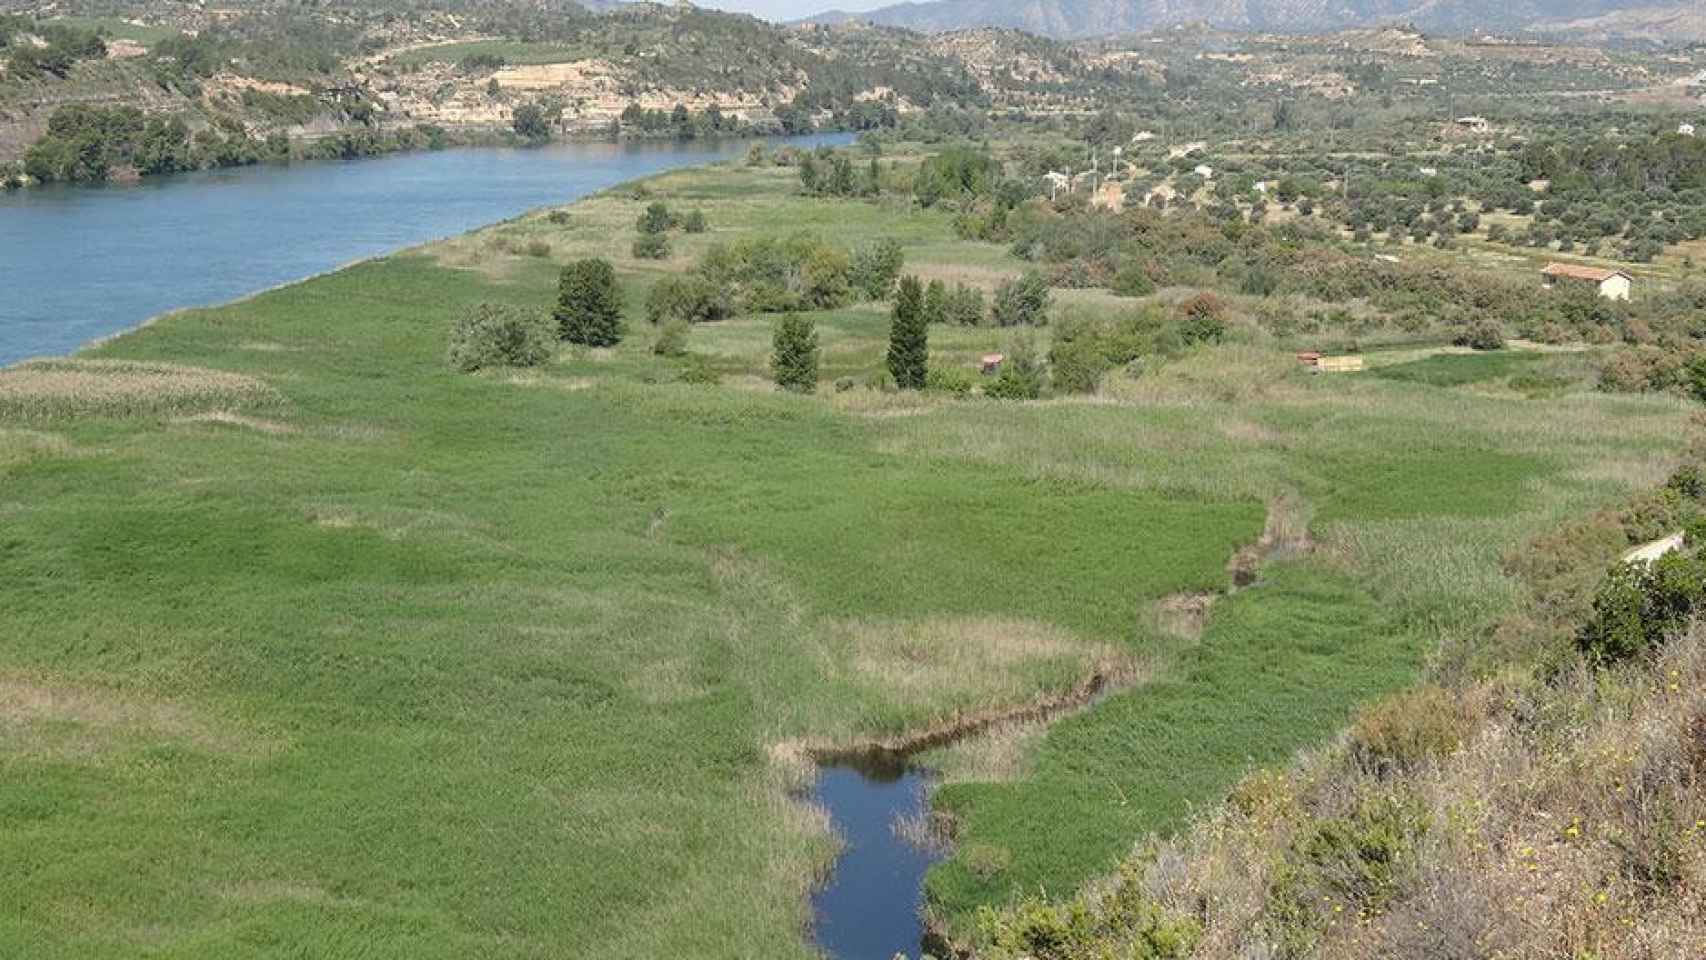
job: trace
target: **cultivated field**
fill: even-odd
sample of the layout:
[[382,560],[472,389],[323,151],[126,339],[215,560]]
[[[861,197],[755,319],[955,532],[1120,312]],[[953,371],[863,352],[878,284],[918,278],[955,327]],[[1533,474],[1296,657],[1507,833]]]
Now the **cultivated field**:
[[[1065,893],[1113,867],[1143,832],[1175,826],[1255,764],[1277,762],[1342,726],[1356,702],[1405,684],[1444,637],[1474,637],[1514,596],[1500,562],[1534,533],[1663,479],[1687,420],[1681,400],[1592,393],[1565,355],[1518,360],[1434,357],[1342,377],[1313,377],[1252,331],[1132,378],[1116,372],[1096,397],[1013,403],[830,387],[880,368],[888,324],[880,304],[818,314],[826,382],[816,398],[776,394],[764,379],[771,321],[757,316],[694,329],[690,344],[723,378],[718,386],[680,383],[681,364],[654,356],[641,305],[650,286],[721,240],[806,230],[849,245],[888,235],[905,243],[912,272],[991,286],[1022,268],[1003,248],[957,240],[948,217],[898,206],[798,199],[791,170],[726,166],[652,180],[651,194],[710,219],[663,264],[626,258],[643,201],[627,190],[381,260],[229,306],[175,315],[64,364],[0,371],[0,635],[0,954],[48,958],[289,956],[442,957],[808,957],[806,890],[834,852],[822,817],[798,801],[800,744],[848,744],[1070,690],[1098,671],[1131,684],[1050,728],[1014,728],[931,756],[947,774],[935,800],[954,826],[957,850],[928,883],[941,922],[965,932],[976,907],[1032,892]],[[630,338],[612,351],[569,351],[542,370],[457,376],[443,363],[449,324],[482,299],[547,310],[561,262],[611,255],[628,297]],[[932,362],[965,365],[1007,342],[1001,330],[933,328]],[[1257,583],[1201,609],[1265,543],[1276,547]]]

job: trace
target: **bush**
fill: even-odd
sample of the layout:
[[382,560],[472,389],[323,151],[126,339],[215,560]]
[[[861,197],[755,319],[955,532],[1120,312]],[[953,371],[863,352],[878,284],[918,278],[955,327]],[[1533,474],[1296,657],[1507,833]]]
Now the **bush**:
[[495,366],[524,367],[539,366],[551,358],[554,347],[553,324],[544,315],[508,305],[482,303],[457,320],[451,332],[448,354],[449,366],[460,372],[471,372]]
[[1593,598],[1591,615],[1577,633],[1577,645],[1591,663],[1602,666],[1621,662],[1654,649],[1685,627],[1706,598],[1706,570],[1698,557],[1672,551],[1647,566],[1634,563],[1620,563],[1612,567]]
[[818,380],[819,358],[818,338],[812,320],[799,314],[784,314],[776,325],[773,337],[772,373],[776,383],[785,390],[807,394],[815,392]]
[[720,376],[705,357],[697,354],[688,354],[681,368],[679,381],[686,384],[715,386],[720,383]]
[[983,292],[979,289],[968,285],[960,284],[947,297],[945,322],[962,326],[980,326],[984,322],[986,311]]
[[854,288],[868,300],[877,301],[885,300],[892,294],[905,262],[904,250],[898,241],[891,238],[885,238],[860,248],[852,258],[850,280]]
[[850,265],[848,256],[842,248],[828,245],[818,245],[806,256],[800,268],[801,293],[806,305],[814,309],[832,309],[846,304],[850,291]]
[[1156,287],[1142,264],[1129,263],[1120,268],[1114,277],[1111,290],[1117,295],[1123,297],[1144,297],[1153,293]]
[[1490,320],[1478,319],[1471,324],[1469,328],[1456,339],[1457,345],[1466,346],[1479,351],[1491,351],[1504,349],[1503,332],[1497,324]]
[[925,291],[923,308],[926,323],[930,325],[941,324],[947,322],[949,293],[946,283],[936,278],[928,284]]
[[666,233],[675,223],[675,219],[666,204],[660,201],[651,203],[638,219],[637,228],[641,234],[655,235]]
[[1089,394],[1096,391],[1110,365],[1095,332],[1081,322],[1059,328],[1049,355],[1052,383],[1057,390],[1069,393]]
[[664,233],[642,233],[635,241],[632,247],[632,256],[637,259],[663,260],[669,258],[671,250],[668,238]]
[[577,344],[598,347],[612,346],[620,342],[624,333],[622,318],[622,301],[613,266],[608,261],[594,258],[578,261],[564,268],[560,276],[558,302],[553,315],[562,339]]
[[684,356],[687,352],[687,344],[690,328],[686,320],[674,319],[664,324],[653,346],[653,354],[660,356],[674,358]]
[[1180,322],[1180,332],[1186,343],[1192,345],[1219,341],[1225,336],[1226,326],[1224,321],[1225,303],[1213,293],[1200,293],[1185,301],[1179,306]]
[[1019,400],[1030,400],[1039,398],[1042,392],[1044,372],[1037,358],[1033,342],[1028,335],[1020,335],[1013,338],[1008,347],[1000,371],[995,380],[985,388],[985,395],[996,399]]
[[1046,279],[1039,272],[1031,271],[1019,278],[1005,282],[996,291],[992,315],[993,322],[999,327],[1034,326],[1046,324],[1051,297]]
[[525,251],[528,256],[539,258],[550,258],[552,251],[552,247],[550,243],[542,240],[531,240],[526,244]]
[[696,209],[689,212],[682,220],[682,229],[689,234],[702,234],[708,231],[708,223],[703,210]]
[[959,397],[963,397],[970,394],[975,384],[974,376],[968,371],[959,367],[931,367],[926,374],[925,392],[944,393]]
[[647,320],[654,325],[679,321],[691,324],[720,322],[734,315],[733,302],[726,288],[708,279],[697,276],[672,276],[659,280],[647,296]]

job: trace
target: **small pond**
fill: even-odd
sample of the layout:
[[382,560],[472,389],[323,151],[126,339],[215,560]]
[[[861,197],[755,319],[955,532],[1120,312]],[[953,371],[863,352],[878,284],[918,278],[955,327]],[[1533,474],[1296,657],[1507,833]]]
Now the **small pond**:
[[815,942],[833,960],[891,960],[897,954],[918,958],[925,933],[922,914],[924,876],[937,856],[905,838],[895,828],[903,820],[922,820],[928,813],[927,778],[923,772],[900,763],[864,762],[825,765],[821,768],[814,797],[826,809],[845,845],[826,884],[812,897]]

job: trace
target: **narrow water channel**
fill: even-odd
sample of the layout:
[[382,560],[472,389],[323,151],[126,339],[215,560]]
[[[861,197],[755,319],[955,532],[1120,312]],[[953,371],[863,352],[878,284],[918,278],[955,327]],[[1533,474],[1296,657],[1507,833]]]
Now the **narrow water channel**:
[[936,857],[900,835],[895,826],[904,819],[923,818],[927,812],[927,780],[924,773],[901,763],[874,761],[825,765],[821,768],[814,797],[827,810],[845,845],[826,884],[812,897],[815,942],[832,960],[891,960],[897,953],[916,959],[921,953],[925,931],[922,916],[924,876]]

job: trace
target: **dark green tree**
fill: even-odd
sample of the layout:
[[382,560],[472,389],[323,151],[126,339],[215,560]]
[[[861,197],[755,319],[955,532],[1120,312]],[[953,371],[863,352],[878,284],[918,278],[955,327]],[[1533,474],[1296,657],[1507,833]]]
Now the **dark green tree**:
[[545,109],[537,103],[527,103],[516,107],[512,115],[512,126],[516,134],[531,143],[544,143],[550,139],[551,131]]
[[613,265],[607,260],[594,258],[575,262],[564,268],[560,278],[558,302],[553,315],[558,325],[560,337],[566,341],[587,346],[606,347],[619,343],[623,337],[622,300]]
[[782,316],[775,327],[771,365],[775,382],[785,390],[807,394],[815,392],[818,380],[819,356],[818,339],[813,321],[808,317],[790,312]]
[[925,385],[928,367],[928,328],[924,311],[924,297],[921,283],[916,276],[908,276],[901,279],[891,322],[890,343],[887,355],[887,366],[897,386],[903,389],[921,390]]

